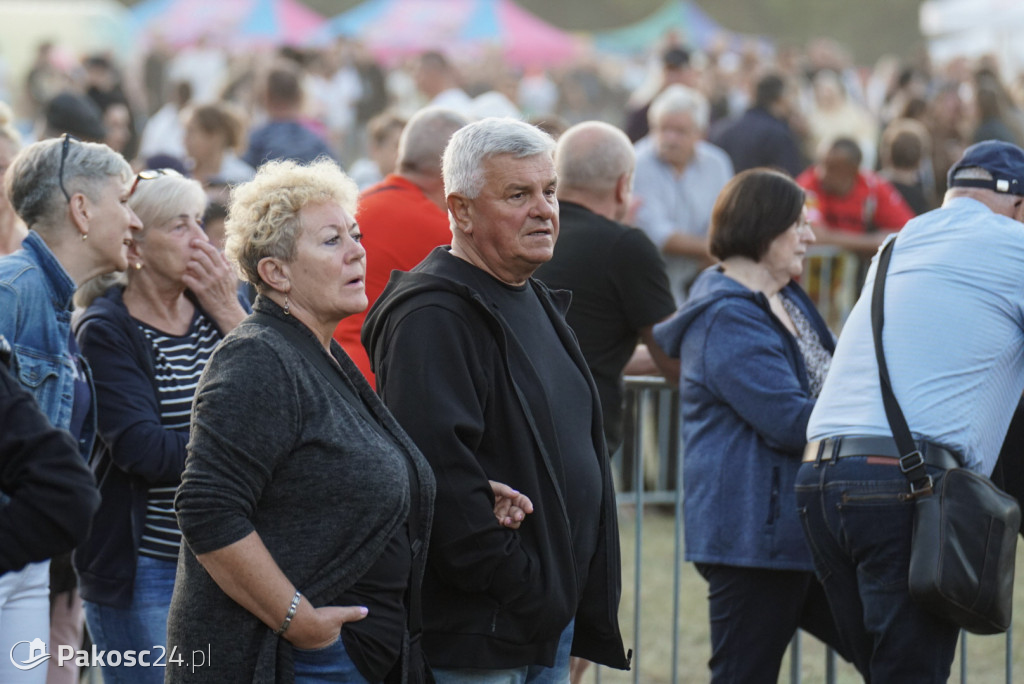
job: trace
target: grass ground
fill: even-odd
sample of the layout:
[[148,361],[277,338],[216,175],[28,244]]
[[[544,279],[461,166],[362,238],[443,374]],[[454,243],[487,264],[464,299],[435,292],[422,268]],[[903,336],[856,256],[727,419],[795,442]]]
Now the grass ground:
[[[644,510],[641,552],[639,639],[634,638],[634,571],[636,542],[636,509],[624,507],[619,513],[623,564],[623,595],[620,610],[620,620],[627,646],[634,649],[634,672],[624,673],[603,668],[600,677],[601,684],[615,684],[637,681],[643,684],[672,683],[672,628],[674,548],[674,519],[671,513],[649,507]],[[706,585],[690,563],[683,563],[680,573],[680,595],[677,682],[687,684],[708,681],[707,660],[709,656]],[[985,637],[969,635],[967,649],[968,679],[960,679],[961,653],[957,655],[949,681],[976,684],[996,684],[1005,681],[1024,681],[1024,643],[1018,637],[1013,652],[1013,678],[1007,680],[1005,666],[1007,637],[1003,635]],[[806,684],[817,684],[826,682],[826,659],[824,645],[806,633],[801,639],[802,649],[799,671],[800,681]],[[1018,546],[1014,625],[1017,635],[1024,635],[1024,543]],[[836,665],[837,683],[852,684],[863,681],[851,665],[841,661]],[[779,680],[780,684],[790,683],[790,658],[787,653]],[[586,682],[594,682],[594,676],[587,676]]]

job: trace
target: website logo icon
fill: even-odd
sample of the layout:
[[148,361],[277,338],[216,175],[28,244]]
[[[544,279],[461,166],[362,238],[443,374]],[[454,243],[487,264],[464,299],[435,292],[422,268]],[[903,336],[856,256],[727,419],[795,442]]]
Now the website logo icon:
[[[46,644],[38,637],[31,641],[20,641],[14,644],[10,652],[10,658],[13,665],[20,670],[31,670],[51,658],[51,654],[46,653]],[[28,644],[28,659],[20,661],[16,659],[15,650],[22,644]]]

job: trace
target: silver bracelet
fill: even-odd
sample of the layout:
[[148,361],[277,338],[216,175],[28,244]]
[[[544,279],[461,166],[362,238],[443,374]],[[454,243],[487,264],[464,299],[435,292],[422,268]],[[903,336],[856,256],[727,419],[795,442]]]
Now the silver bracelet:
[[281,626],[272,633],[276,636],[278,636],[284,633],[289,628],[293,618],[297,611],[298,606],[303,595],[297,590],[292,600],[287,613]]

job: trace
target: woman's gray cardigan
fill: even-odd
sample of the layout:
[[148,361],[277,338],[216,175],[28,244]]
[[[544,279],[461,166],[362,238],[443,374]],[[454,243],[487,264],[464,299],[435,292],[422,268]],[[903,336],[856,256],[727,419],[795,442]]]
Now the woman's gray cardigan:
[[[184,537],[168,624],[168,682],[293,682],[291,645],[225,594],[198,562],[195,555],[221,549],[256,530],[281,569],[314,606],[329,605],[369,569],[409,515],[410,497],[404,457],[412,460],[419,482],[418,527],[424,544],[413,560],[412,582],[421,582],[433,507],[434,478],[429,466],[336,342],[331,345],[345,375],[403,450],[395,450],[282,334],[250,317],[228,335],[212,356],[196,391],[186,466],[174,505]],[[323,349],[309,330],[268,299],[258,299],[254,308],[298,327],[323,354]],[[203,666],[191,662],[193,651],[202,651],[208,660]],[[183,660],[171,663],[172,654]]]

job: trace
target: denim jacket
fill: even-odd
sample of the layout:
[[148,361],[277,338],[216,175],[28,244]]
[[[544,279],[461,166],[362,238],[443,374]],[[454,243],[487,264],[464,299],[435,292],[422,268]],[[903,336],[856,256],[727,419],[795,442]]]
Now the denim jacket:
[[[69,351],[73,295],[77,286],[36,231],[30,231],[20,251],[0,258],[0,331],[13,346],[12,373],[32,394],[55,428],[68,429],[71,421],[74,396],[75,365]],[[78,356],[90,388],[91,402],[79,442],[80,452],[86,460],[92,448],[96,432],[96,417],[92,375],[83,357]]]

